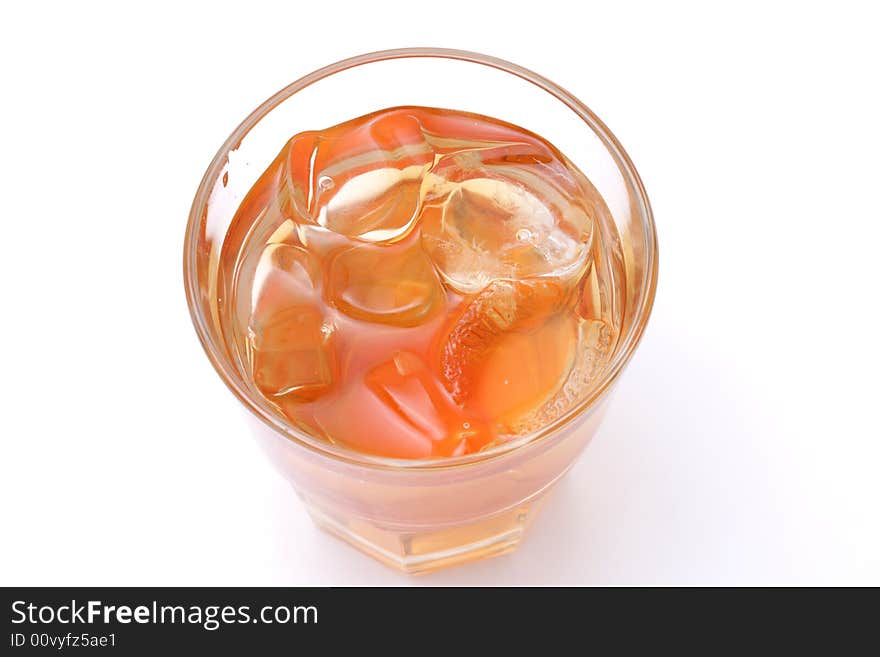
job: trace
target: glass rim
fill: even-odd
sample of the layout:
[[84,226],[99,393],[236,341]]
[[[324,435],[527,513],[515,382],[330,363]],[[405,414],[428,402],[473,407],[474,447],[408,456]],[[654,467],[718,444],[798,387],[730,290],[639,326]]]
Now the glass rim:
[[[372,468],[403,470],[436,470],[467,465],[498,458],[559,432],[598,404],[627,365],[640,341],[651,312],[656,291],[658,266],[656,232],[651,207],[642,182],[632,162],[619,142],[603,122],[583,103],[568,91],[539,74],[508,61],[475,52],[451,49],[418,47],[383,50],[350,57],[316,70],[287,85],[262,103],[245,118],[224,142],[206,170],[194,198],[187,223],[183,255],[184,283],[189,311],[199,339],[212,365],[226,385],[245,407],[272,430],[278,438],[293,442],[324,457]],[[636,192],[640,217],[646,240],[645,267],[647,286],[638,307],[633,309],[633,325],[590,393],[557,419],[538,430],[499,444],[487,450],[462,456],[424,459],[389,458],[348,449],[319,439],[299,430],[255,402],[250,391],[238,381],[241,377],[233,363],[220,352],[208,328],[209,317],[205,317],[198,302],[200,296],[196,263],[199,228],[214,186],[226,161],[228,152],[235,149],[257,122],[289,97],[326,77],[365,64],[404,58],[434,58],[456,60],[487,66],[516,76],[549,93],[568,107],[593,130],[618,164]]]

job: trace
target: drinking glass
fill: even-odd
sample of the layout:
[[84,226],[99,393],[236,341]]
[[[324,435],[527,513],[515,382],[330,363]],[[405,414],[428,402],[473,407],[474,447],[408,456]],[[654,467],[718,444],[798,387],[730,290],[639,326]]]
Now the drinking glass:
[[[291,482],[316,524],[366,553],[402,571],[416,573],[507,552],[515,548],[553,487],[572,465],[597,430],[613,388],[638,345],[652,307],[657,277],[657,248],[653,218],[643,185],[627,154],[605,125],[578,99],[546,78],[512,63],[481,54],[453,50],[414,48],[368,53],[332,64],[293,82],[260,105],[232,133],[213,158],[196,193],[188,221],[184,249],[184,280],[189,307],[199,339],[216,371],[244,407],[260,445],[279,472]],[[494,117],[528,129],[553,143],[590,179],[605,200],[620,235],[624,263],[624,309],[619,341],[589,391],[567,412],[542,429],[477,453],[435,460],[401,460],[361,453],[313,437],[292,426],[261,397],[234,342],[225,336],[220,318],[221,301],[232,293],[234,263],[224,262],[221,247],[234,215],[246,193],[292,135],[305,130],[320,129],[383,108],[402,105],[449,108]]]

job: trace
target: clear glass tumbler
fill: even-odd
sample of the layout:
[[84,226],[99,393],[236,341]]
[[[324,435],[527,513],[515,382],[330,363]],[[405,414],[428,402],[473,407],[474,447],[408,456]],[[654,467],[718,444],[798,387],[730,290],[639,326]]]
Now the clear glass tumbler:
[[[556,84],[515,64],[471,52],[415,48],[369,53],[322,68],[290,84],[263,103],[235,129],[214,157],[197,191],[189,217],[184,246],[184,274],[187,299],[198,336],[219,375],[247,410],[257,439],[277,469],[292,483],[316,524],[385,563],[407,572],[421,572],[514,550],[554,484],[564,475],[596,431],[612,388],[640,340],[653,303],[657,273],[657,246],[650,206],[637,172],[615,137],[584,104]],[[402,104],[449,108],[495,117],[526,128],[552,142],[587,175],[605,199],[621,236],[625,268],[625,303],[619,343],[590,391],[572,410],[539,431],[479,453],[439,460],[397,460],[350,451],[302,433],[277,414],[258,393],[233,344],[224,337],[219,315],[220,301],[230,294],[229,263],[222,263],[221,247],[231,221],[245,194],[291,136],[305,130],[323,128],[379,109]]]

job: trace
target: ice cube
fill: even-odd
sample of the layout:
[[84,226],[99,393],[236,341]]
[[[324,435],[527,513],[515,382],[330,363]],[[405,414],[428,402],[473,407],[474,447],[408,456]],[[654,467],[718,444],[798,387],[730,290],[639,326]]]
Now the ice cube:
[[317,264],[305,249],[287,244],[270,244],[264,249],[256,269],[252,299],[252,312],[248,328],[250,357],[255,383],[265,395],[276,397],[288,395],[298,399],[312,399],[326,390],[332,383],[334,376],[334,356],[332,346],[332,327],[324,318],[320,308],[316,285],[318,274]]
[[365,378],[368,387],[403,419],[433,440],[432,456],[454,456],[477,451],[491,441],[494,437],[485,424],[474,417],[467,416],[457,407],[421,358],[411,352],[399,351],[390,360],[372,369]]
[[362,244],[336,254],[330,264],[325,294],[330,304],[352,317],[367,321],[400,326],[412,326],[422,323],[440,306],[444,298],[440,282],[429,260],[417,242],[383,246]]
[[423,186],[424,207],[421,220],[421,233],[424,246],[449,286],[463,293],[474,294],[493,280],[505,278],[553,277],[573,281],[583,272],[588,262],[593,223],[587,210],[579,200],[579,184],[566,167],[547,150],[530,144],[510,144],[488,148],[468,150],[444,156],[436,163]]
[[314,399],[332,385],[334,368],[332,342],[333,332],[315,306],[291,306],[277,313],[250,334],[253,353],[253,374],[255,383],[264,394],[278,397],[288,395],[298,399]]
[[432,454],[433,440],[419,429],[407,422],[390,406],[385,403],[361,382],[351,382],[338,394],[317,403],[314,409],[314,418],[323,435],[332,442],[364,452],[394,458],[426,458]]
[[414,165],[400,169],[386,167],[365,172],[351,177],[341,185],[338,192],[321,207],[317,223],[336,232],[373,242],[393,241],[404,237],[414,225],[419,213],[419,197],[422,176],[428,171],[428,165],[420,166]]
[[325,399],[316,407],[314,416],[324,434],[332,440],[364,451],[394,458],[423,458],[460,455],[478,451],[496,437],[485,423],[462,412],[451,399],[425,362],[413,352],[396,351],[390,359],[371,368],[361,382],[352,383],[337,397]]
[[316,298],[316,285],[318,277],[318,264],[308,251],[301,247],[280,243],[273,243],[266,246],[261,253],[253,278],[251,323],[259,324],[289,306],[307,304]]
[[436,385],[430,372],[419,357],[409,352],[398,352],[388,361],[372,369],[365,378],[367,385],[374,394],[394,409],[404,419],[434,441],[441,441],[447,436],[446,416],[453,405],[444,392]]
[[289,144],[288,182],[296,212],[303,220],[346,236],[370,242],[392,242],[404,238],[415,225],[420,209],[420,190],[422,178],[434,163],[434,151],[426,140],[418,119],[401,109],[356,124],[344,123],[320,133],[302,133]]
[[626,279],[624,261],[620,243],[616,236],[597,234],[590,266],[579,283],[576,299],[576,311],[585,321],[600,320],[606,324],[615,335],[622,319],[622,306],[620,297],[615,288],[621,287]]
[[[498,280],[491,283],[465,306],[462,312],[452,318],[449,329],[440,336],[438,345],[440,372],[445,385],[457,403],[467,405],[478,392],[482,379],[482,370],[491,362],[498,349],[504,349],[505,358],[516,352],[508,347],[529,349],[528,358],[540,355],[528,345],[533,344],[543,345],[544,339],[527,339],[509,338],[513,334],[529,335],[546,324],[559,309],[565,297],[565,292],[558,282],[548,279],[537,279],[530,281],[516,281]],[[528,368],[524,367],[521,373],[510,372],[515,382],[530,375]],[[516,363],[516,358],[512,357],[511,362]],[[557,337],[564,337],[563,331]]]

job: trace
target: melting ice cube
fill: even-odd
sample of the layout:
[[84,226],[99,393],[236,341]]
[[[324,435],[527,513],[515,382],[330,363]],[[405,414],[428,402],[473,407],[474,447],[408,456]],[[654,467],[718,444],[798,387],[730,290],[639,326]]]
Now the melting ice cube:
[[332,328],[323,317],[315,287],[317,268],[311,256],[302,248],[285,244],[270,244],[264,251],[257,266],[253,300],[253,311],[248,329],[254,381],[264,394],[275,397],[288,395],[304,399],[313,398],[325,391],[333,382],[334,359],[332,347]]
[[396,458],[423,458],[459,455],[477,451],[493,440],[495,435],[484,422],[465,413],[455,404],[423,360],[411,352],[398,351],[387,360],[370,369],[361,382],[351,383],[339,396],[320,405],[315,412],[315,417],[324,433],[333,440],[362,450]]
[[326,294],[330,303],[352,317],[368,321],[403,326],[414,326],[424,321],[442,303],[443,293],[440,282],[429,260],[417,243],[410,245],[378,246],[366,244],[355,246],[336,255],[330,263]]
[[497,278],[520,279],[539,276],[573,280],[583,272],[588,262],[593,222],[580,201],[579,184],[559,161],[530,145],[512,144],[484,149],[468,150],[444,156],[426,177],[421,232],[425,248],[450,286],[464,293],[475,293]]
[[416,223],[420,209],[420,188],[423,177],[435,161],[434,151],[426,139],[418,120],[403,110],[381,115],[355,125],[345,123],[320,133],[302,133],[290,143],[288,167],[291,196],[298,215],[304,220],[342,235],[370,242],[393,242],[406,236]]

